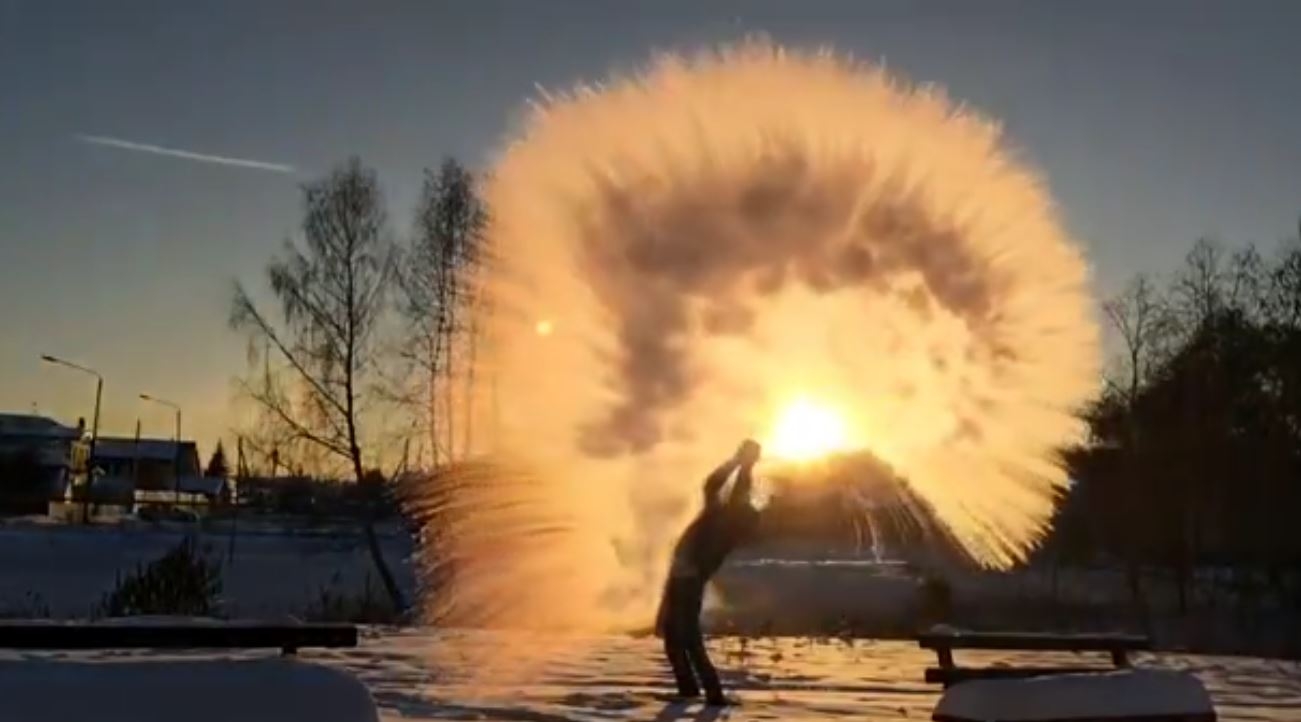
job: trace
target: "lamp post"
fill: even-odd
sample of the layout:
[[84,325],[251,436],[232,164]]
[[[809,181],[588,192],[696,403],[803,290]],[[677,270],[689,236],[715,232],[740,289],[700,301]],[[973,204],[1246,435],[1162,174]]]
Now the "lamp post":
[[82,500],[83,523],[87,523],[89,519],[89,499],[91,487],[94,479],[94,457],[98,431],[103,385],[103,377],[95,370],[43,353],[41,360],[48,363],[76,370],[94,376],[97,382],[87,462],[87,478]]
[[182,413],[179,405],[171,401],[141,393],[138,398],[172,408],[175,413],[175,438],[174,461],[174,501],[179,505],[180,495],[181,461],[181,423]]

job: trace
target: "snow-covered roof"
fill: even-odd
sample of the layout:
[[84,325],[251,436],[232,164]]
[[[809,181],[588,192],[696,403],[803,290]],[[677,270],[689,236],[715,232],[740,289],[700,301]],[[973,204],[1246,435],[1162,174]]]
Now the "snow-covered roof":
[[56,439],[76,439],[81,433],[75,428],[65,426],[50,418],[29,414],[0,413],[0,436],[46,437]]
[[[116,459],[127,460],[136,459],[166,461],[173,461],[178,453],[176,441],[168,439],[153,439],[143,438],[138,440],[127,437],[101,437],[96,440],[94,454],[97,460],[111,460]],[[194,441],[182,441],[180,451],[183,457],[197,454]]]

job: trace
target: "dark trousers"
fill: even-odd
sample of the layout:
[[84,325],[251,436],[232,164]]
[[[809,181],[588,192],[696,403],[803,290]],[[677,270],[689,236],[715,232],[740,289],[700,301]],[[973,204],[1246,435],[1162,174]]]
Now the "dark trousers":
[[704,591],[704,581],[695,577],[677,577],[667,581],[661,605],[659,625],[663,637],[666,655],[671,666],[679,694],[686,696],[698,696],[702,688],[710,698],[722,697],[721,684],[716,670],[709,658],[704,643],[700,622]]

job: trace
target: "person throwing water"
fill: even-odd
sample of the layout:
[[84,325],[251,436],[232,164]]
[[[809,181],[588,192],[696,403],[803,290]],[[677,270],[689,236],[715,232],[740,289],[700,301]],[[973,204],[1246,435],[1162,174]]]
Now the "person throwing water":
[[[704,506],[685,530],[676,544],[657,619],[657,631],[662,637],[679,695],[683,697],[699,697],[703,687],[707,704],[717,707],[733,703],[724,695],[718,674],[705,649],[700,620],[705,589],[709,580],[735,548],[749,539],[757,526],[759,513],[751,505],[752,471],[761,454],[761,447],[755,441],[746,439],[733,456],[713,471],[704,481]],[[725,500],[722,492],[732,472],[736,472],[736,480]]]

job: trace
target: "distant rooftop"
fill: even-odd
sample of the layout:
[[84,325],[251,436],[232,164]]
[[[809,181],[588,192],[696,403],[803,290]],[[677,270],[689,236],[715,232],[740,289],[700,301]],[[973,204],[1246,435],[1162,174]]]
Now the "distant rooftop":
[[81,433],[74,427],[65,426],[50,418],[31,414],[0,413],[0,436],[20,436],[76,439]]
[[[128,460],[133,459],[171,461],[176,458],[178,451],[176,441],[169,439],[159,439],[143,438],[138,440],[130,437],[101,437],[96,441],[94,455],[99,460],[120,459]],[[184,456],[197,455],[194,441],[182,441],[180,445],[180,453]]]

